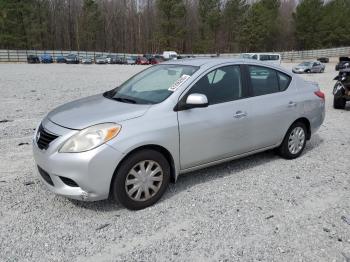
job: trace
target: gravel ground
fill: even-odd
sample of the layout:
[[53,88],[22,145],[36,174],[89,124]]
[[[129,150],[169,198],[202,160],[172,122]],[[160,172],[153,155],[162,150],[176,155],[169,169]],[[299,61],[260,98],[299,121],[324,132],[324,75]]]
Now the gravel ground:
[[[129,211],[110,201],[87,203],[69,200],[50,193],[38,179],[31,152],[31,138],[35,127],[48,111],[61,104],[77,98],[109,90],[144,67],[136,66],[92,65],[74,65],[56,64],[48,65],[0,64],[0,121],[9,120],[0,124],[0,261],[229,261],[350,261],[350,106],[345,110],[333,110],[331,90],[334,84],[332,80],[335,75],[334,64],[327,64],[326,73],[303,76],[318,82],[326,95],[327,118],[319,131],[307,144],[305,152],[300,158],[291,161],[283,160],[270,151],[181,176],[176,184],[171,185],[160,202],[149,208],[139,211]],[[283,64],[290,68],[294,64]]]

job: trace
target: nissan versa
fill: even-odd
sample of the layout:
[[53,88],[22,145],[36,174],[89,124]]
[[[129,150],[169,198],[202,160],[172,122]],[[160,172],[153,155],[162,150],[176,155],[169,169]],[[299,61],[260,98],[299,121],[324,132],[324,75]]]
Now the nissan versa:
[[213,59],[194,59],[171,61],[150,67],[134,76],[118,87],[112,90],[65,104],[50,112],[42,121],[36,130],[33,142],[33,151],[39,174],[49,189],[57,194],[76,199],[91,201],[112,197],[129,209],[141,209],[151,205],[161,198],[170,181],[176,181],[179,174],[213,165],[273,148],[285,159],[294,159],[302,153],[306,142],[322,123],[325,116],[325,97],[316,84],[304,80],[280,67],[251,60]]

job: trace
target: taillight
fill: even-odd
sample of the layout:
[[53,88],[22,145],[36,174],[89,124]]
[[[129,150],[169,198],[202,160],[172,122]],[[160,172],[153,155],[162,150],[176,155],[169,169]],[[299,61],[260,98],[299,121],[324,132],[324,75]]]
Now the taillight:
[[325,94],[321,91],[317,91],[315,92],[314,93],[314,94],[323,100],[325,100]]

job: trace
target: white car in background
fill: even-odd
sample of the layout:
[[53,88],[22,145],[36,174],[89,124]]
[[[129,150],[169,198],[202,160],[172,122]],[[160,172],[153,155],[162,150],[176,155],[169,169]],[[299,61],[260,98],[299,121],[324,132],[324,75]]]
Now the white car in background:
[[163,54],[163,58],[166,60],[177,60],[178,54],[174,51],[164,51]]
[[252,59],[273,64],[280,65],[281,63],[281,55],[277,53],[242,53],[240,56],[240,58],[248,59]]

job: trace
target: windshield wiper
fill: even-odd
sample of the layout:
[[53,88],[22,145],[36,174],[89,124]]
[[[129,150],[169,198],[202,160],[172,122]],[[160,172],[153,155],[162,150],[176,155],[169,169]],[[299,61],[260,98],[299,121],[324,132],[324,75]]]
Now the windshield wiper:
[[136,101],[132,99],[120,97],[112,97],[111,99],[121,102],[128,103],[136,104]]

